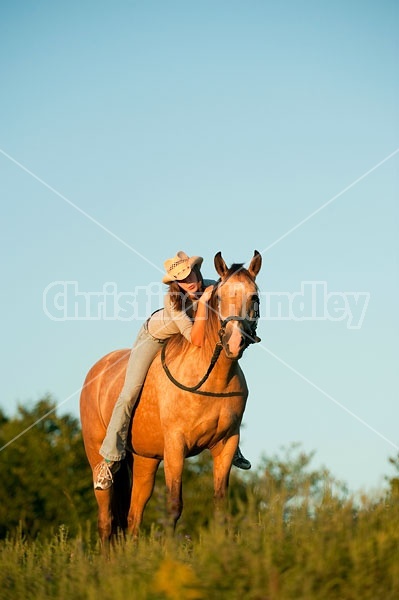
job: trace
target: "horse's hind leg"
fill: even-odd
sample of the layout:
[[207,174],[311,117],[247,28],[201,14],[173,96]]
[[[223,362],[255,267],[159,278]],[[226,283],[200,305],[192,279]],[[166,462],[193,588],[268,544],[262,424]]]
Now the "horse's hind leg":
[[98,531],[101,543],[103,547],[107,546],[111,537],[112,529],[111,491],[111,489],[106,490],[96,490],[94,491],[98,506]]
[[134,536],[138,535],[139,528],[142,522],[145,507],[152,494],[154,488],[156,472],[161,460],[150,458],[145,458],[134,454],[133,465],[133,484],[130,508],[128,518],[128,532]]

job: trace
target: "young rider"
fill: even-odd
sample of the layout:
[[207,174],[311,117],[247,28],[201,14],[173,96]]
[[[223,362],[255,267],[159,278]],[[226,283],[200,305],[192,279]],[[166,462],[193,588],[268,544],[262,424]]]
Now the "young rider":
[[[172,334],[180,333],[195,346],[202,346],[204,341],[206,306],[212,292],[214,281],[203,279],[200,268],[204,258],[197,256],[190,257],[180,250],[173,258],[166,260],[164,264],[166,273],[162,281],[170,287],[164,297],[164,307],[152,315],[140,329],[130,354],[125,377],[124,385],[115,405],[100,452],[104,459],[94,468],[94,489],[107,489],[113,484],[113,475],[117,472],[126,453],[126,444],[131,416],[144,382],[148,370],[160,347]],[[251,464],[241,453],[238,447],[232,463],[237,467],[243,469],[251,469]]]

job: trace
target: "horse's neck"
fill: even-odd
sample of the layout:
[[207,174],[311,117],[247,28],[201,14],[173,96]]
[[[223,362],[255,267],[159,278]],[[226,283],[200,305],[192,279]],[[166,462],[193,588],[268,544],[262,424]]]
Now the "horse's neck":
[[220,381],[226,384],[238,373],[238,361],[229,359],[225,355],[223,349],[215,366],[215,375],[218,379]]
[[[239,370],[237,362],[227,358],[223,349],[221,349],[209,379],[210,382],[217,382],[218,386],[222,387],[227,386],[231,379]],[[205,372],[214,358],[214,354],[216,351],[216,347],[219,339],[211,325],[211,331],[207,331],[210,335],[207,342],[201,350],[201,369]],[[216,330],[216,332],[219,328],[219,325]]]
[[[215,387],[214,391],[220,391],[226,388],[229,384],[234,376],[239,372],[238,363],[229,359],[225,355],[224,350],[222,349],[213,367],[206,383],[207,386],[213,388]],[[209,367],[213,358],[214,347],[213,350],[202,353],[202,360],[195,363],[195,368],[198,373],[205,373]]]

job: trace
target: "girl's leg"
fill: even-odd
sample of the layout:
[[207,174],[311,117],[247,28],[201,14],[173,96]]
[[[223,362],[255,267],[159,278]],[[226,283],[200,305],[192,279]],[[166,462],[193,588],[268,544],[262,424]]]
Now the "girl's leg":
[[133,409],[135,405],[143,385],[148,370],[155,356],[158,352],[160,348],[160,344],[151,337],[142,326],[133,347],[129,359],[126,372],[124,385],[115,405],[113,411],[107,430],[106,435],[100,450],[100,454],[109,461],[119,461],[124,458],[126,451],[126,443],[130,421]]

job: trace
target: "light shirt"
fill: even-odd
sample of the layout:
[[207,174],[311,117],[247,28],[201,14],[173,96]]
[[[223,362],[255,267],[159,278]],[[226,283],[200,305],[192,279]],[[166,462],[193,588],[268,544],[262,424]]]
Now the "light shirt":
[[[164,307],[151,315],[147,325],[149,334],[157,339],[164,340],[177,333],[180,333],[191,343],[191,331],[199,300],[191,301],[188,297],[184,299],[183,310],[177,310],[172,305],[169,293],[164,295]],[[214,280],[204,279],[203,286],[205,288],[216,283]]]

